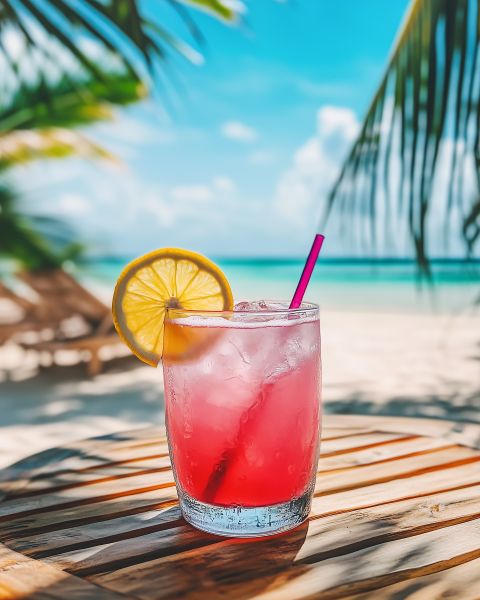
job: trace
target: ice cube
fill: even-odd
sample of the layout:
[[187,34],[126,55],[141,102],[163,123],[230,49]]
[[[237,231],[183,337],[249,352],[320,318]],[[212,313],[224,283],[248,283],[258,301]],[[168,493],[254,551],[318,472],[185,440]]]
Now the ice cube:
[[[285,318],[285,315],[272,315],[268,313],[277,313],[288,308],[286,304],[270,302],[263,300],[257,300],[259,301],[243,302],[236,303],[234,307],[234,312],[243,313],[256,313],[251,315],[240,314],[237,316],[233,316],[234,320],[239,320],[245,322],[260,322]],[[262,315],[261,313],[267,313]]]
[[234,307],[234,311],[241,312],[274,312],[287,309],[288,307],[282,303],[278,303],[270,302],[263,300],[257,300],[255,301],[245,301],[236,303]]

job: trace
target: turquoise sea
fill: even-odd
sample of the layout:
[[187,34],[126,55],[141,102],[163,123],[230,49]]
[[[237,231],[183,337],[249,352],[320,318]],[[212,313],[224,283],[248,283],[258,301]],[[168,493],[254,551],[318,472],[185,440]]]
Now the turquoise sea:
[[[372,261],[323,259],[318,261],[305,298],[318,303],[325,309],[396,312],[447,313],[453,314],[474,310],[480,297],[480,262],[446,261],[434,261],[431,266],[432,284],[419,283],[417,270],[414,262],[389,260]],[[224,272],[230,283],[235,299],[241,300],[258,299],[288,299],[292,297],[303,267],[303,260],[248,259],[214,259]],[[73,274],[95,293],[100,295],[108,303],[118,276],[131,259],[105,259],[87,261],[76,268]]]

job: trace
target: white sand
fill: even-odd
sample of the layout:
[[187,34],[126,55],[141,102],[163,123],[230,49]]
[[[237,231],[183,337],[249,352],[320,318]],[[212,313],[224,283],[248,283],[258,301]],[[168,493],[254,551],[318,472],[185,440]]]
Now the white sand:
[[[321,316],[323,364],[323,394],[326,412],[418,416],[480,422],[480,314],[453,316],[352,312],[337,312],[324,310]],[[163,422],[163,386],[161,371],[144,365],[131,356],[107,363],[106,372],[91,380],[86,377],[84,365],[46,369],[37,374],[33,357],[22,353],[18,347],[11,345],[0,350],[0,427],[0,468],[31,454],[73,440]]]
[[480,315],[442,316],[406,314],[333,313],[322,314],[323,387],[326,412],[334,413],[373,414],[431,417],[463,421],[480,422]]

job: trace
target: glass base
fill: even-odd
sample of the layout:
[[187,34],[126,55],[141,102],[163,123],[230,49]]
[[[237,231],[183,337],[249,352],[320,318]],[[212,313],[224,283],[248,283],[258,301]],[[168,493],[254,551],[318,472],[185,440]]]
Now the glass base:
[[309,486],[305,494],[300,497],[287,502],[268,506],[247,508],[239,506],[235,507],[221,507],[201,502],[180,491],[178,493],[181,508],[185,520],[195,527],[206,532],[221,536],[245,538],[267,536],[277,534],[294,528],[301,524],[309,515],[312,496],[313,486]]

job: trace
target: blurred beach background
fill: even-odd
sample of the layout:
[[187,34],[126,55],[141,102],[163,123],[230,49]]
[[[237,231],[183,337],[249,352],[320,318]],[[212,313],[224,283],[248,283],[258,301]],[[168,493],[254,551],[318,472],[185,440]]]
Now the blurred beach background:
[[[110,97],[113,121],[80,122],[80,134],[106,152],[93,160],[62,146],[61,162],[40,152],[37,138],[16,137],[23,153],[32,140],[38,145],[9,165],[8,184],[16,190],[19,215],[56,244],[60,237],[82,244],[83,253],[64,256],[57,265],[109,308],[116,279],[130,260],[159,247],[182,247],[204,254],[221,266],[237,300],[291,298],[318,225],[353,144],[364,135],[362,125],[392,52],[392,43],[410,3],[406,0],[278,1],[225,2],[220,16],[191,10],[206,45],[192,34],[191,23],[166,4],[160,8],[145,2],[145,11],[192,45],[185,60],[174,55],[160,73],[143,73],[149,93],[117,103]],[[375,245],[342,227],[353,215],[335,214],[323,225],[326,241],[305,298],[321,305],[324,411],[330,413],[398,415],[480,422],[480,259],[468,230],[457,203],[445,214],[449,186],[448,169],[457,140],[451,118],[439,153],[437,174],[431,184],[431,197],[436,201],[419,235],[409,227],[405,206],[394,210],[393,225],[383,227],[385,208],[380,208]],[[79,439],[164,422],[163,373],[137,360],[118,338],[100,347],[101,372],[88,373],[91,351],[67,346],[49,351],[15,334],[0,345],[0,468],[47,448]],[[0,280],[21,299],[38,303],[36,292],[14,274],[26,265],[0,240]],[[464,151],[462,200],[477,207],[476,161]],[[0,294],[0,325],[21,322],[21,310]],[[18,33],[11,28],[3,40],[15,60],[29,60]],[[11,146],[3,145],[0,126],[0,180]],[[359,231],[373,217],[364,205],[356,217]],[[476,22],[475,2],[465,2],[470,24]],[[49,219],[58,219],[66,231],[54,224],[57,237],[48,234]],[[2,219],[7,213],[6,204],[0,206],[0,236]],[[398,182],[400,170],[394,163],[392,179]],[[429,274],[425,271],[424,254],[430,256]],[[57,67],[67,59],[59,53]],[[468,224],[475,227],[475,211]],[[81,33],[91,43],[92,34]]]

